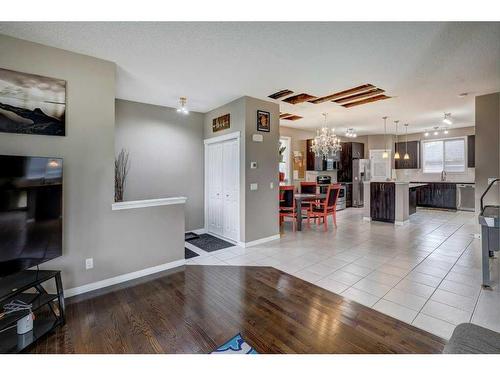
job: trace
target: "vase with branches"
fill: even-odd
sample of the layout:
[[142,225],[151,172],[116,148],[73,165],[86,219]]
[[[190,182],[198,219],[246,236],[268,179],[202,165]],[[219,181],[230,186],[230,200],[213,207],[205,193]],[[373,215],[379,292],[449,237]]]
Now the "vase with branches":
[[124,192],[126,179],[130,166],[129,157],[129,152],[123,148],[115,159],[115,202],[119,202],[123,201]]

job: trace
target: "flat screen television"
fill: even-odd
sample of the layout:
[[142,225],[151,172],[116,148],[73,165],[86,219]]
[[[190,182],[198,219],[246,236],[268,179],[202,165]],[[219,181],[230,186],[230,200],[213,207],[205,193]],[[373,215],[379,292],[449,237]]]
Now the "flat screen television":
[[11,156],[0,155],[0,278],[32,267],[62,255],[62,220],[63,162],[62,158]]

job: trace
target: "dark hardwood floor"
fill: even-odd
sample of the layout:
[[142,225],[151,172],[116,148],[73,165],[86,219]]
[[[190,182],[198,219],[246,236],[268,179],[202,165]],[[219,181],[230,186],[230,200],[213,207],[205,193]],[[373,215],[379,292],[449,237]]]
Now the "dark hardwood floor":
[[239,332],[260,353],[441,353],[444,343],[442,339],[316,286],[270,267],[194,266],[186,266],[172,272],[134,281],[102,291],[69,299],[67,307],[67,325],[32,348],[31,353],[209,353]]

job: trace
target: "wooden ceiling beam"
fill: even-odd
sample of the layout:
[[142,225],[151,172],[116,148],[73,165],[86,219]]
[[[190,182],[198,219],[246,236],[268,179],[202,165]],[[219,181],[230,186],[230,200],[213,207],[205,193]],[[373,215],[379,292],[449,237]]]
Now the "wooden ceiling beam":
[[381,100],[389,99],[390,97],[383,94],[375,96],[369,98],[344,104],[342,106],[346,108],[350,108],[351,107],[369,103]]
[[290,104],[298,104],[303,102],[312,100],[313,99],[317,97],[310,95],[306,93],[302,93],[297,95],[295,95],[282,100]]
[[285,90],[281,90],[270,95],[267,97],[274,99],[278,99],[288,95],[293,94],[293,91],[288,89],[283,89]]
[[342,104],[366,98],[380,94],[384,93],[383,89],[376,88],[366,92],[348,96],[340,99],[335,100],[333,101],[339,104]]
[[360,86],[359,86],[346,90],[322,97],[316,99],[308,100],[311,103],[315,104],[319,104],[328,101],[333,101],[340,98],[350,95],[366,91],[375,88],[375,86],[371,84],[365,84]]

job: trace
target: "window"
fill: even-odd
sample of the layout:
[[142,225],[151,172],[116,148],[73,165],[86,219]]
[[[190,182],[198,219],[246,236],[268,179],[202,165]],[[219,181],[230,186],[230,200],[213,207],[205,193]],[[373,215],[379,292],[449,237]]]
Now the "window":
[[442,171],[454,173],[461,173],[465,172],[465,166],[466,162],[465,157],[465,138],[458,138],[454,139],[423,141],[423,173],[441,173]]
[[280,156],[279,171],[283,173],[285,177],[284,179],[286,183],[291,184],[290,171],[291,167],[290,158],[290,151],[291,137],[281,137],[279,141],[279,146],[281,151]]

